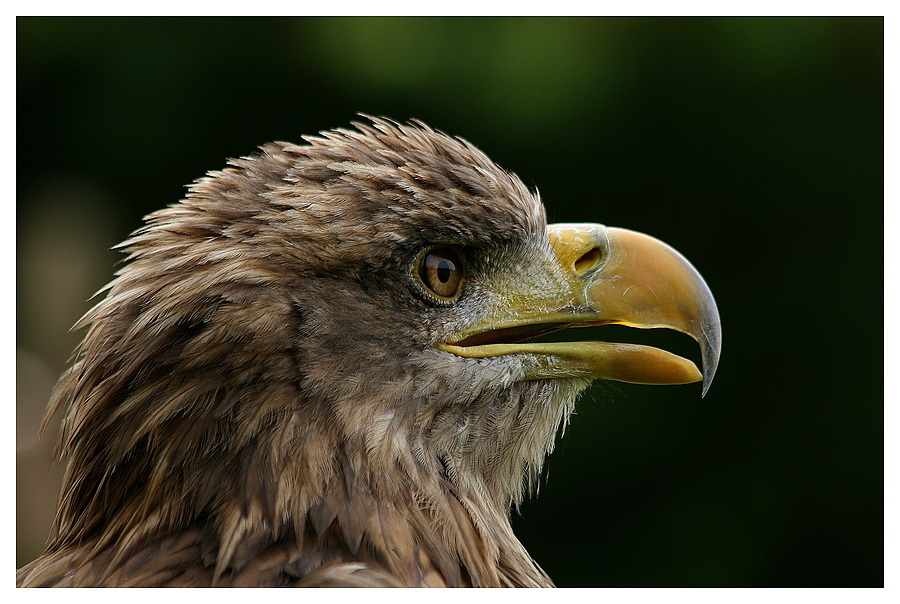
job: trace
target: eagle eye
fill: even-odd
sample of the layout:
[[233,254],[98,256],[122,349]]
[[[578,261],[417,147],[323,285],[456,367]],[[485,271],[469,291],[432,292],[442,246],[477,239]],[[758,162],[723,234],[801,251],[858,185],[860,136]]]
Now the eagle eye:
[[418,271],[419,277],[429,293],[443,301],[451,301],[459,295],[463,280],[463,265],[456,251],[450,248],[436,248],[424,255],[420,261]]

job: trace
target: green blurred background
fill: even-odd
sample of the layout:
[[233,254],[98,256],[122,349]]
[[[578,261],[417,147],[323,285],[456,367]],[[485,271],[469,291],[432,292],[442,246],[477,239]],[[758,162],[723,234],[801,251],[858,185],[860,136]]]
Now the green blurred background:
[[716,295],[723,323],[724,347],[717,380],[704,400],[697,386],[659,388],[612,384],[591,390],[547,465],[541,491],[515,514],[515,528],[529,550],[560,586],[875,586],[883,584],[883,236],[883,19],[633,19],[257,19],[18,19],[17,24],[17,550],[19,566],[41,552],[55,503],[60,469],[50,464],[53,435],[37,439],[40,413],[79,335],[67,330],[89,306],[88,298],[110,279],[119,255],[108,250],[140,225],[142,215],[182,198],[187,183],[270,140],[300,141],[301,135],[350,124],[357,112],[423,120],[434,127],[468,139],[540,192],[552,221],[595,221],[651,233],[676,247],[698,267]]

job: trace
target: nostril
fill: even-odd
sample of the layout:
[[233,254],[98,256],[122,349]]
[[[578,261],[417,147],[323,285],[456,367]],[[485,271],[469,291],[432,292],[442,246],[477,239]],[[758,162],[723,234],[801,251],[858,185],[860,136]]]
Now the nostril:
[[586,252],[574,262],[574,268],[577,275],[582,275],[594,268],[600,262],[602,255],[602,250],[599,246],[595,246]]

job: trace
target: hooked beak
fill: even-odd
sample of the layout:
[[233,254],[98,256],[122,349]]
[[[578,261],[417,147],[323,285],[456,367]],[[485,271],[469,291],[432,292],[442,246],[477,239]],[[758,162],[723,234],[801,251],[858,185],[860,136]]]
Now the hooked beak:
[[[721,330],[717,308],[711,292],[697,270],[676,250],[655,238],[637,232],[595,224],[555,224],[548,227],[549,242],[559,267],[551,267],[557,275],[561,272],[565,285],[551,297],[521,295],[503,317],[490,318],[466,330],[451,342],[440,345],[443,350],[463,357],[482,358],[512,354],[526,354],[533,360],[528,371],[528,379],[572,377],[613,380],[643,384],[682,384],[702,381],[705,395],[715,375],[721,348]],[[549,343],[521,342],[526,338],[570,327],[619,324],[637,328],[668,328],[690,335],[700,345],[703,373],[689,360],[651,346],[594,341]]]

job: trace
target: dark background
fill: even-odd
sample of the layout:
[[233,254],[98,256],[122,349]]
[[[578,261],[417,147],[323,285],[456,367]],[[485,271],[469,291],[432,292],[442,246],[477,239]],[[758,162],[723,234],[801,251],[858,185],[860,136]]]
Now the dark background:
[[515,513],[516,530],[529,550],[560,586],[877,586],[883,584],[883,260],[883,25],[881,18],[727,19],[390,19],[18,19],[17,24],[17,546],[19,566],[40,553],[54,505],[60,469],[50,465],[51,436],[37,440],[37,426],[50,389],[80,335],[67,330],[89,306],[87,299],[110,279],[119,256],[108,249],[140,225],[140,216],[182,198],[185,184],[262,144],[348,125],[358,111],[401,119],[420,118],[434,127],[470,140],[541,193],[552,221],[593,221],[645,231],[675,246],[699,267],[716,296],[723,324],[723,353],[716,381],[704,400],[698,386],[646,387],[618,384],[592,389],[549,461],[540,494]]

